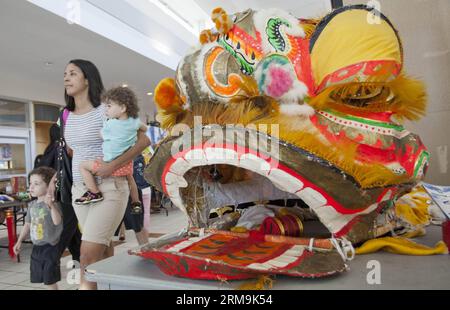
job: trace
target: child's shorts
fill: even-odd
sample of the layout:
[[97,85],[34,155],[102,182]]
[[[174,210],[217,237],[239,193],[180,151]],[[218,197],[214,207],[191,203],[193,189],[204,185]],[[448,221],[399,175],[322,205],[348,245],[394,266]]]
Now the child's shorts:
[[[120,167],[112,173],[112,176],[125,176],[132,175],[133,173],[133,161],[131,161]],[[101,163],[99,160],[95,160],[94,163],[93,168],[94,172],[97,171],[100,166],[100,162]]]
[[30,268],[31,279],[31,283],[43,283],[46,285],[51,285],[56,283],[61,280],[60,264],[60,257],[57,245],[53,246],[49,244],[45,245],[39,246],[33,246],[31,255]]

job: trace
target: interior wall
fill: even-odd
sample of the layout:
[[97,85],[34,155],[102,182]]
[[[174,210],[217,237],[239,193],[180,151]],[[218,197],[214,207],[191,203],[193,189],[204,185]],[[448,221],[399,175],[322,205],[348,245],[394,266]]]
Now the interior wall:
[[[418,134],[431,153],[431,163],[425,181],[436,184],[450,185],[450,64],[450,1],[446,0],[378,0],[381,12],[389,18],[397,29],[403,42],[405,62],[405,70],[408,74],[421,79],[425,82],[429,98],[428,102],[427,115],[418,122],[407,122],[406,126],[409,130]],[[344,0],[344,5],[367,3],[366,1]]]
[[35,126],[36,146],[36,154],[43,154],[50,141],[49,134],[50,128],[52,124],[53,123],[47,122],[35,122]]

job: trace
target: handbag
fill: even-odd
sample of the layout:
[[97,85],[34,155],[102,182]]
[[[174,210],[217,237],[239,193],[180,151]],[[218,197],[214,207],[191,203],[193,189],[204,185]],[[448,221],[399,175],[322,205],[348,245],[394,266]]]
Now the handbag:
[[59,118],[60,136],[57,146],[57,168],[56,191],[56,200],[64,204],[72,204],[72,196],[71,192],[72,186],[72,160],[67,151],[66,147],[66,143],[64,137],[64,129],[65,123],[64,114],[67,109],[63,109],[61,113]]

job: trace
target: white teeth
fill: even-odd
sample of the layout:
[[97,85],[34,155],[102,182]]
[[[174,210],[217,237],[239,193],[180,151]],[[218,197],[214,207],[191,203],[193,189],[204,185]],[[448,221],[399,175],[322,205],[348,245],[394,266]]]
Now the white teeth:
[[250,170],[259,174],[265,176],[269,173],[270,169],[271,168],[269,163],[255,155],[253,154],[247,153],[242,155],[239,159],[239,167]]
[[185,172],[189,170],[191,167],[187,161],[182,158],[178,158],[172,165],[169,171],[181,176],[185,174]]
[[166,188],[167,194],[176,196],[179,192],[179,186],[177,184],[171,183],[166,183]]
[[300,180],[289,174],[279,169],[272,169],[269,174],[268,177],[273,184],[280,190],[295,194],[297,192],[303,188],[304,184]]
[[290,249],[284,252],[284,253],[277,257],[268,261],[261,263],[254,263],[249,265],[248,268],[259,270],[266,270],[283,268],[290,264],[294,262],[301,256],[302,256],[305,248],[304,246],[295,245]]
[[303,254],[304,248],[304,246],[296,245],[295,246],[286,251],[283,255],[289,256],[293,256],[297,257]]
[[290,256],[282,254],[284,255],[277,258],[277,260],[278,262],[283,263],[285,264],[283,265],[287,265],[293,262],[299,258],[295,256]]
[[211,235],[206,235],[202,237],[192,237],[171,247],[166,250],[169,252],[178,252],[190,246],[195,243],[200,241],[205,238],[209,237]]
[[170,199],[177,199],[182,200],[178,189],[174,190],[170,189],[173,191],[169,191],[168,189],[168,194]]
[[167,250],[167,251],[172,252],[178,252],[183,249],[191,245],[192,245],[193,242],[189,240],[188,240],[181,242],[168,249]]
[[300,180],[288,173],[280,169],[271,167],[270,163],[254,154],[250,153],[242,154],[239,158],[239,154],[235,150],[217,147],[207,147],[204,149],[196,149],[190,150],[185,154],[183,158],[179,158],[173,163],[165,177],[165,181],[167,193],[175,205],[184,211],[183,200],[180,195],[179,188],[189,186],[183,176],[187,171],[193,167],[205,165],[220,164],[227,164],[249,170],[268,178],[277,188],[288,193],[295,194],[313,209],[324,206],[327,202],[326,198],[322,194],[311,188],[304,188],[304,183]]
[[326,198],[323,195],[311,188],[308,187],[295,194],[297,194],[309,207],[310,207],[314,209],[322,206],[326,204],[327,202]]
[[174,205],[181,210],[183,210],[186,214],[187,216],[187,214],[184,207],[182,199],[178,196],[179,197],[175,196],[169,196],[171,200],[171,201],[173,204]]
[[268,269],[264,266],[263,265],[263,264],[258,263],[254,263],[247,266],[247,268],[250,268],[256,270],[266,270]]
[[337,233],[343,229],[346,225],[358,215],[367,214],[376,210],[378,206],[378,202],[370,206],[362,211],[357,213],[351,214],[342,214],[337,211],[333,206],[327,205],[320,207],[314,210],[314,211],[321,220],[327,227],[332,233]]
[[[276,268],[281,268],[286,266],[288,264],[283,262],[282,262],[278,260],[274,259],[269,262],[270,265]],[[291,263],[295,261],[295,260],[294,258],[291,262]]]
[[167,184],[166,187],[167,193],[174,205],[183,210],[184,209],[182,199],[180,195],[179,188],[177,184]]
[[205,164],[207,161],[206,156],[203,150],[204,149],[194,149],[189,151],[185,154],[184,158],[190,166],[191,167],[197,166],[203,164]]
[[197,242],[203,239],[202,237],[192,237],[188,239],[193,242]]
[[208,163],[211,164],[221,164],[219,163],[227,164],[235,166],[237,166],[239,157],[237,152],[233,150],[229,149],[217,148],[206,148],[205,151],[206,158]]
[[182,188],[187,187],[188,185],[187,181],[183,178],[185,177],[180,176],[169,171],[166,175],[165,180],[167,185],[171,184],[175,184]]

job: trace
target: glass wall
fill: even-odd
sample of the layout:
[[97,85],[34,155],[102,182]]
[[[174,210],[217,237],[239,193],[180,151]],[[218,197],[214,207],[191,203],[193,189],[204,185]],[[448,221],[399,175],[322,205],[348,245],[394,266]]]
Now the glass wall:
[[28,106],[26,103],[13,101],[10,100],[0,99],[0,126],[13,127],[29,128],[29,123],[30,125],[29,119]]

